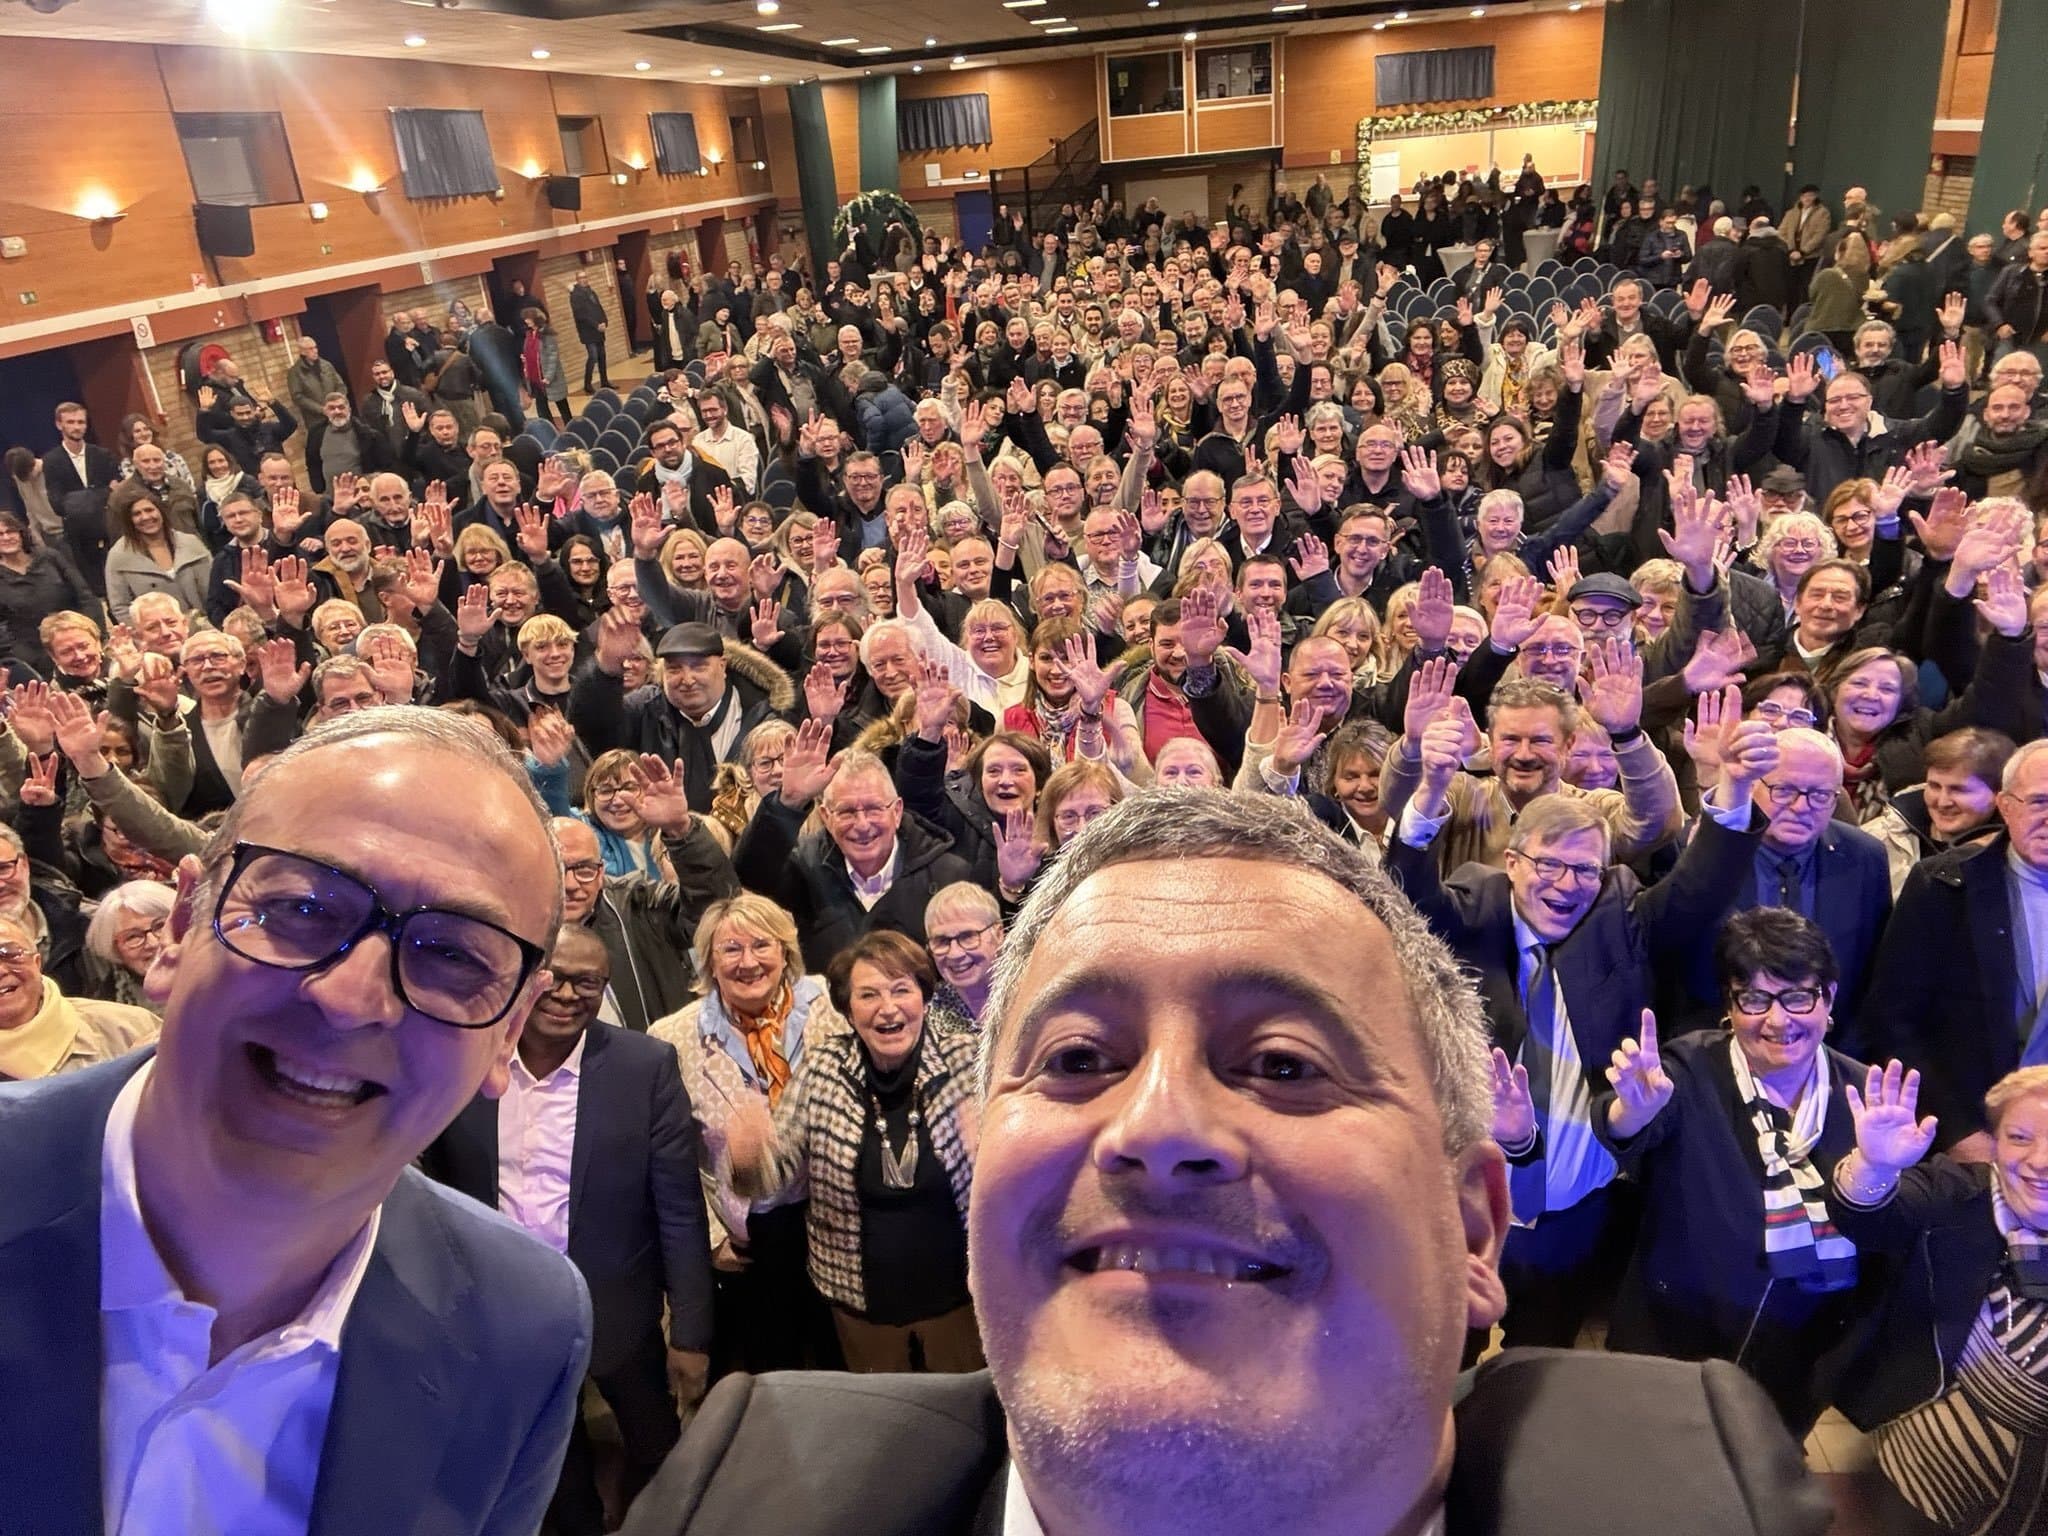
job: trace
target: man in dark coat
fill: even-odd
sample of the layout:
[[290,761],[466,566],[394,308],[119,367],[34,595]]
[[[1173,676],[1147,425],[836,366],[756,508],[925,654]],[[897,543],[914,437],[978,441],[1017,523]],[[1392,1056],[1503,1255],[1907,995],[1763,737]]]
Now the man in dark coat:
[[[668,420],[652,423],[643,442],[653,459],[634,484],[633,491],[656,497],[668,522],[692,524],[709,539],[720,534],[712,499],[719,490],[732,490],[732,479],[722,467],[690,451],[696,428],[693,415],[684,407]],[[673,486],[685,506],[679,511],[668,506],[667,491]]]
[[572,317],[578,337],[585,349],[586,357],[583,390],[586,395],[593,392],[593,376],[601,387],[610,388],[605,352],[607,343],[609,317],[597,292],[579,275],[572,281],[569,292]]
[[[551,986],[539,996],[520,1036],[505,1095],[475,1097],[421,1156],[421,1170],[502,1214],[571,1260],[589,1288],[594,1321],[589,1375],[614,1415],[626,1450],[622,1497],[632,1498],[679,1439],[678,1403],[692,1407],[707,1383],[713,1320],[708,1220],[698,1171],[699,1137],[672,1046],[599,1020],[611,980],[606,949],[589,931],[573,924],[560,930],[550,956]],[[599,1536],[606,1528],[591,1449],[579,1414],[550,1509],[552,1526],[563,1536]],[[558,1094],[570,1100],[566,1135],[560,1137],[549,1111]]]
[[[780,793],[764,800],[734,850],[733,865],[742,885],[777,901],[794,916],[807,969],[822,972],[833,956],[859,935],[877,928],[895,929],[924,944],[926,903],[942,887],[973,877],[969,864],[953,850],[951,837],[912,815],[907,817],[895,784],[879,758],[857,749],[829,758],[830,728],[818,722],[806,722],[788,748]],[[820,798],[824,832],[800,834],[811,799]]]
[[505,417],[514,433],[521,431],[526,423],[520,395],[520,344],[510,331],[496,321],[488,309],[476,311],[476,324],[464,339],[463,344],[482,375],[485,390],[495,412]]
[[1789,322],[1791,310],[1801,296],[1794,280],[1790,249],[1767,218],[1752,220],[1748,236],[1741,244],[1733,269],[1738,318],[1759,305],[1769,305]]

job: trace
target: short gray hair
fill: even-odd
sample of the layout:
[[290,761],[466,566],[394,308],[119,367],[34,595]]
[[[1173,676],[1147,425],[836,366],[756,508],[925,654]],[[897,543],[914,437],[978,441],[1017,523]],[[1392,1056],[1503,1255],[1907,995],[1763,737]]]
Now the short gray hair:
[[2007,760],[2001,775],[2000,790],[2006,793],[2017,793],[2016,786],[2025,765],[2035,757],[2048,750],[2048,738],[2036,738],[2021,745]]
[[85,946],[91,953],[112,964],[120,964],[116,949],[116,932],[123,918],[129,914],[152,919],[168,918],[178,894],[172,886],[155,880],[129,880],[102,896],[86,931]]
[[550,943],[562,920],[563,863],[553,830],[551,813],[536,791],[523,765],[492,730],[472,718],[438,709],[403,704],[374,706],[321,722],[270,759],[260,782],[234,801],[200,855],[206,882],[204,908],[209,910],[219,894],[217,884],[235,847],[252,798],[261,795],[307,758],[323,750],[381,736],[417,742],[469,760],[473,765],[513,783],[545,838],[553,870],[553,904],[542,943]]
[[1454,1154],[1491,1135],[1492,1106],[1489,1037],[1475,984],[1383,871],[1292,802],[1199,788],[1139,792],[1104,814],[1060,850],[1036,885],[1007,935],[995,970],[982,1041],[980,1080],[984,1096],[993,1078],[995,1052],[1005,1019],[1019,1001],[1019,985],[1033,950],[1061,908],[1093,874],[1114,866],[1151,860],[1165,862],[1207,857],[1245,858],[1320,875],[1353,896],[1389,933],[1429,1068],[1447,1149]]

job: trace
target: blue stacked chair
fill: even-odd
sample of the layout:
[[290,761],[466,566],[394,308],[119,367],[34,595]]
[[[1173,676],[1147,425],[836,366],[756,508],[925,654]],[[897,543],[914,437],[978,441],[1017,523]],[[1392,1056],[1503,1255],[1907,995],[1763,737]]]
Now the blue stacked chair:
[[1603,290],[1611,288],[1614,282],[1622,275],[1617,267],[1611,263],[1603,262],[1596,264],[1595,273]]
[[1541,311],[1557,298],[1557,286],[1550,276],[1539,275],[1529,280],[1525,291],[1531,303]]
[[1796,336],[1802,332],[1810,315],[1812,307],[1811,303],[1802,303],[1792,314],[1789,326],[1789,330]]
[[616,403],[594,396],[588,403],[581,414],[586,419],[590,421],[602,431],[619,412]]
[[693,385],[701,387],[706,375],[705,367],[701,360],[693,359],[685,363],[683,371]]
[[625,433],[614,430],[608,430],[599,435],[593,451],[604,450],[619,462],[625,462],[631,458],[635,450],[635,444]]
[[1546,259],[1538,264],[1535,276],[1536,280],[1550,280],[1554,283],[1559,274],[1565,270],[1564,263],[1554,257]]
[[1784,329],[1784,318],[1775,307],[1767,305],[1757,305],[1744,315],[1741,322],[1743,327],[1757,331],[1768,345],[1775,346],[1779,340]]
[[587,448],[594,445],[599,434],[598,428],[585,418],[578,417],[567,424],[562,430],[561,436],[575,439],[583,447]]
[[538,417],[531,417],[520,434],[536,442],[544,452],[552,450],[557,442],[558,435],[554,424],[549,420]]
[[1600,264],[1596,259],[1590,256],[1579,258],[1571,264],[1571,270],[1577,274],[1587,274],[1596,273]]
[[589,450],[589,456],[593,470],[600,470],[608,474],[617,475],[620,467],[620,461],[600,441],[600,445]]
[[609,385],[604,385],[592,397],[592,403],[603,402],[615,412],[621,404],[621,398],[615,388]]
[[624,402],[621,414],[636,424],[636,428],[641,427],[654,415],[657,409],[657,402],[651,394],[644,396],[638,393]]
[[796,487],[793,480],[782,479],[764,482],[758,497],[780,513],[788,512],[794,507],[796,499]]

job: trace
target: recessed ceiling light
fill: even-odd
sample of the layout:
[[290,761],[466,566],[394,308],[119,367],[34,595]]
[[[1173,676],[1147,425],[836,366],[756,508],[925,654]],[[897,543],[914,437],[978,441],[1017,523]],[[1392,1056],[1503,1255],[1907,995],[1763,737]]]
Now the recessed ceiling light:
[[772,81],[773,77],[771,74],[763,73],[758,78],[761,83],[768,83]]
[[1394,21],[1404,21],[1408,19],[1409,13],[1405,10],[1397,10],[1394,15]]
[[912,65],[912,74],[921,74],[923,66],[920,64]]
[[1076,33],[1080,30],[1078,26],[1070,24],[1065,26],[1053,27],[1046,29],[1046,35],[1055,35]]
[[937,41],[935,37],[928,36],[924,40],[923,46],[930,48],[937,46]]
[[965,65],[968,61],[965,55],[957,55],[952,59],[952,64],[956,67]]
[[1030,21],[1030,25],[1041,26],[1053,26],[1065,24],[1068,19],[1062,15],[1047,17],[1035,18]]
[[822,46],[849,46],[859,43],[858,37],[842,37],[823,40]]
[[637,71],[644,72],[650,70],[652,66],[650,62],[646,60],[636,60],[633,67]]
[[871,45],[855,49],[859,55],[876,55],[888,53],[892,50],[889,45]]
[[1581,0],[1572,0],[1572,3],[1567,6],[1568,11],[1577,12],[1582,9]]
[[1482,18],[1485,14],[1485,7],[1474,7],[1470,12],[1470,16],[1475,19]]
[[793,22],[779,22],[758,25],[757,30],[774,33],[801,29],[801,24]]
[[1306,0],[1291,0],[1291,3],[1274,4],[1272,8],[1273,13],[1277,14],[1299,12],[1307,9]]
[[536,60],[543,61],[549,59],[551,55],[550,51],[544,48],[536,48],[531,51],[531,57]]
[[1048,0],[1003,0],[1004,8],[1013,9],[1029,8],[1046,4]]
[[1192,42],[1197,39],[1197,32],[1194,30],[1189,30],[1183,34],[1183,41]]
[[724,76],[725,72],[722,68],[714,67],[709,70],[709,75],[715,78]]
[[427,40],[422,36],[414,34],[406,36],[403,41],[405,47],[414,48],[425,46]]
[[756,0],[757,13],[763,15],[774,15],[780,10],[779,0]]

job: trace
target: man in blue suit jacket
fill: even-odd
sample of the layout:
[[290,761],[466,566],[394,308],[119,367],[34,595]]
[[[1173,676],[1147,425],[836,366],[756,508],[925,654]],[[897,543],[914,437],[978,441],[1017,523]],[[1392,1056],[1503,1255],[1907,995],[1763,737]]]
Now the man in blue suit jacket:
[[559,914],[561,875],[541,807],[516,759],[464,720],[408,707],[363,711],[328,724],[279,755],[234,808],[202,858],[185,859],[164,948],[145,984],[165,1010],[158,1050],[67,1077],[0,1088],[0,1381],[0,1526],[11,1536],[431,1533],[441,1536],[527,1536],[538,1528],[556,1477],[589,1353],[590,1305],[574,1267],[506,1222],[433,1185],[409,1165],[476,1092],[501,1092]]
[[[478,1095],[428,1150],[421,1163],[427,1174],[512,1217],[567,1253],[590,1287],[595,1323],[590,1374],[618,1422],[627,1453],[624,1499],[631,1501],[679,1439],[678,1400],[693,1407],[706,1385],[713,1328],[710,1241],[698,1160],[698,1135],[674,1049],[664,1042],[595,1020],[610,975],[607,950],[592,930],[570,925],[559,934],[551,961],[553,984],[537,1005],[521,1040],[509,1112],[526,1131],[512,1189],[501,1189],[500,1100]],[[561,1536],[594,1536],[605,1528],[589,1448],[578,1421],[550,1518]],[[574,1117],[563,1149],[545,1112],[533,1113],[557,1085],[573,1098]],[[669,1310],[669,1347],[665,1351],[661,1327],[664,1300]]]

